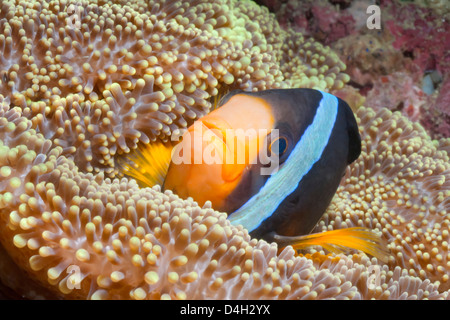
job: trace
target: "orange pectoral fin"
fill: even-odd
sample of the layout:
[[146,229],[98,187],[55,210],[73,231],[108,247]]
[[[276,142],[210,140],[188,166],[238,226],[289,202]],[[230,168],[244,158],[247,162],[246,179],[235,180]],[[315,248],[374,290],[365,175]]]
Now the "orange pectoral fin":
[[152,187],[157,184],[162,185],[167,173],[171,159],[171,153],[174,146],[171,142],[165,142],[157,141],[145,145],[141,145],[135,150],[128,154],[123,156],[118,159],[118,168],[121,176],[127,176],[135,179],[141,187]]
[[369,229],[360,227],[352,227],[354,228],[349,228],[295,237],[282,236],[278,235],[274,235],[274,239],[280,246],[284,247],[290,245],[297,250],[304,249],[311,246],[322,246],[324,249],[334,253],[344,253],[352,249],[360,250],[367,254],[371,255],[384,262],[388,261],[390,255],[389,251],[383,243],[381,239],[376,233]]

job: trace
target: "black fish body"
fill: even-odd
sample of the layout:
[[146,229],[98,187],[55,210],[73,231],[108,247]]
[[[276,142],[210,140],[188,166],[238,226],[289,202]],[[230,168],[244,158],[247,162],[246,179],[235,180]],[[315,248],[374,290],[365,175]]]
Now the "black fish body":
[[[264,238],[273,233],[289,236],[307,234],[311,231],[325,211],[336,191],[348,165],[359,156],[361,149],[361,142],[356,121],[352,111],[346,102],[327,93],[312,89],[277,89],[253,93],[232,92],[222,100],[225,104],[231,97],[237,94],[243,94],[263,98],[272,107],[275,120],[275,129],[279,129],[279,135],[288,138],[289,145],[286,151],[280,158],[280,168],[288,161],[300,162],[305,161],[305,155],[309,150],[302,150],[293,157],[292,150],[302,138],[311,140],[308,145],[320,143],[325,145],[317,160],[307,165],[311,166],[297,182],[297,187],[281,201],[273,212],[254,228],[251,229],[251,235],[258,238]],[[242,199],[249,199],[256,196],[267,182],[270,177],[259,174],[262,164],[254,164],[243,175],[241,182],[229,198],[227,211],[232,213],[229,218],[233,222],[233,213],[245,204]],[[332,119],[333,124],[330,133],[326,136],[326,141],[314,141],[320,138],[315,135],[304,136],[305,132],[318,119],[317,111],[321,103],[335,104],[336,114],[326,114],[326,110],[321,113]],[[282,174],[281,170],[274,175]],[[325,102],[324,95],[328,98]]]
[[[368,229],[359,227],[328,231],[317,234],[309,234],[322,216],[330,203],[349,164],[359,157],[361,150],[361,141],[354,115],[347,103],[331,94],[312,89],[274,89],[257,92],[234,91],[223,97],[217,109],[195,122],[183,135],[182,141],[176,144],[151,144],[129,158],[135,165],[124,165],[125,173],[139,180],[143,186],[152,186],[156,183],[161,184],[164,190],[171,190],[182,198],[192,197],[201,206],[209,200],[215,210],[229,213],[228,218],[233,225],[242,225],[254,237],[276,242],[282,247],[290,245],[295,249],[302,249],[312,245],[319,245],[330,252],[342,252],[344,248],[361,250],[386,262],[389,256],[378,235]],[[247,148],[243,163],[228,163],[228,157],[235,159],[240,157],[233,144],[244,145],[248,142],[256,144],[257,148]],[[222,133],[228,130],[234,131],[254,130],[258,132],[255,136],[236,136],[231,139]],[[203,161],[206,151],[221,155],[219,163]]]

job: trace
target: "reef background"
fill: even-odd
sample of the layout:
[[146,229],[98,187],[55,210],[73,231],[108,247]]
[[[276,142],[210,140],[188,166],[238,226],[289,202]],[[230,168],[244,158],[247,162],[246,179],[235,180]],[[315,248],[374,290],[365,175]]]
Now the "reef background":
[[[383,0],[379,1],[361,0],[356,1],[346,0],[330,0],[306,1],[284,0],[277,1],[265,0],[256,1],[268,7],[276,16],[282,27],[299,31],[332,48],[347,66],[346,70],[351,79],[344,89],[338,90],[335,94],[350,101],[354,109],[363,104],[374,109],[385,107],[393,111],[399,111],[413,121],[421,123],[433,138],[450,137],[450,131],[450,41],[450,4],[446,1],[403,1]],[[366,23],[372,13],[365,13],[369,5],[379,5],[382,28],[369,30]]]
[[[78,1],[8,1],[0,3],[0,297],[18,299],[230,299],[450,299],[450,72],[450,36],[448,0],[397,1],[295,0],[269,1],[202,0],[190,1],[162,0],[82,0],[81,25],[68,27],[69,7]],[[168,192],[162,193],[158,187],[142,189],[132,180],[117,177],[116,159],[140,145],[169,137],[210,111],[214,97],[230,89],[258,90],[304,86],[328,91],[346,100],[355,112],[362,137],[363,151],[360,158],[349,167],[335,197],[314,232],[357,226],[368,226],[381,234],[393,254],[387,264],[359,253],[333,256],[318,248],[297,258],[291,247],[279,252],[276,245],[250,238],[246,230],[230,225],[225,214]],[[381,29],[368,30],[366,8],[373,3],[381,8]],[[82,288],[70,288],[70,266],[80,267]]]

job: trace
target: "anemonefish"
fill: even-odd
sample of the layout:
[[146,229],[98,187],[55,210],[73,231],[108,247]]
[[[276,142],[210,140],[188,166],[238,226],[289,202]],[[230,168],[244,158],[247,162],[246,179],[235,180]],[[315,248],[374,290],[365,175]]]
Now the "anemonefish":
[[309,234],[324,213],[336,191],[348,165],[359,157],[361,150],[361,141],[356,120],[347,103],[331,94],[313,89],[275,89],[257,92],[232,91],[224,96],[213,111],[196,121],[184,132],[180,143],[155,143],[139,149],[120,163],[123,173],[138,180],[142,186],[162,185],[163,190],[171,190],[182,198],[191,197],[201,205],[210,200],[214,209],[228,213],[230,222],[235,225],[243,225],[253,237],[277,242],[282,247],[290,245],[296,249],[319,245],[332,252],[342,252],[344,248],[358,249],[386,261],[388,254],[377,234],[365,228],[350,228],[314,234]]

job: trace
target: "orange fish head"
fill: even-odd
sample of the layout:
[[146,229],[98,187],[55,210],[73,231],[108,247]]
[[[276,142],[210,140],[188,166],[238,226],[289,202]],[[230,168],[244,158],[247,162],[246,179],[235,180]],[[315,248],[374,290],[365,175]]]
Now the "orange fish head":
[[229,99],[224,105],[197,121],[183,134],[181,142],[175,146],[172,155],[172,160],[164,184],[164,189],[170,189],[183,198],[191,197],[202,206],[207,200],[212,201],[213,209],[225,211],[226,199],[239,184],[244,172],[255,160],[264,144],[264,140],[274,125],[274,119],[271,107],[262,99],[245,95],[237,94]]

